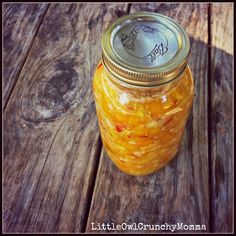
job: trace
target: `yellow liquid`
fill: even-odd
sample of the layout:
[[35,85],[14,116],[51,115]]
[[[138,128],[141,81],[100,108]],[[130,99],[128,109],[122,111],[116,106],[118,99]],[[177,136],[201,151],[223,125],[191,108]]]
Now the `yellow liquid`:
[[169,162],[177,153],[183,132],[192,103],[194,90],[193,79],[188,66],[180,78],[161,86],[149,88],[126,86],[117,83],[110,79],[108,73],[104,68],[101,62],[96,69],[93,82],[93,89],[98,120],[103,144],[110,158],[119,169],[128,174],[135,175],[146,175],[158,170]]

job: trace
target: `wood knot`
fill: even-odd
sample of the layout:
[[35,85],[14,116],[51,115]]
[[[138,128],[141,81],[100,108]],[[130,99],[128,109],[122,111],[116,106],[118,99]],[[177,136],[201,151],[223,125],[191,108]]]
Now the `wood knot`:
[[72,59],[66,59],[57,61],[48,67],[44,72],[40,78],[34,78],[31,80],[38,80],[30,84],[25,90],[23,94],[22,101],[22,114],[24,119],[28,121],[36,123],[52,121],[56,118],[66,113],[67,111],[77,107],[81,100],[81,90],[83,85],[79,78],[79,76],[74,66],[74,63]]

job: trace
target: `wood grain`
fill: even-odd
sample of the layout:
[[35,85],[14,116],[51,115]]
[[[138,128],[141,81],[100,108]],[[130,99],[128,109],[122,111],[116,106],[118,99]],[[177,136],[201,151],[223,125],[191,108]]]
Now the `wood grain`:
[[90,201],[90,193],[93,188],[93,181],[101,147],[91,87],[92,76],[96,65],[101,57],[101,46],[98,42],[101,38],[101,34],[105,26],[113,19],[125,13],[128,4],[52,4],[49,9],[41,25],[12,95],[4,113],[4,123],[3,196],[4,200],[3,211],[3,224],[4,232],[79,232],[83,230]]
[[126,175],[120,172],[112,163],[108,158],[104,150],[101,155],[95,189],[92,201],[87,227],[88,232],[92,231],[91,223],[112,223],[119,224],[124,222],[127,223],[162,224],[166,223],[171,224],[179,223],[190,224],[205,224],[208,232],[210,230],[209,215],[209,187],[208,182],[209,178],[208,161],[208,127],[207,122],[208,112],[207,108],[208,94],[208,85],[207,81],[208,71],[208,4],[169,4],[165,3],[157,4],[151,3],[149,4],[132,4],[130,10],[133,12],[141,10],[158,12],[176,19],[187,31],[191,38],[191,50],[190,65],[192,69],[195,83],[195,97],[192,111],[190,115],[179,152],[175,159],[167,166],[155,174],[144,177],[135,177]]
[[[91,223],[115,223],[174,224],[178,222],[186,224],[206,224],[207,231],[220,232],[232,232],[233,222],[233,153],[232,146],[233,134],[232,113],[233,81],[233,4],[146,3],[142,4],[53,4],[48,9],[48,4],[9,4],[3,3],[3,61],[4,103],[5,108],[4,115],[3,202],[3,232],[79,232],[92,232]],[[91,87],[91,83],[95,67],[101,56],[101,33],[116,18],[128,13],[142,10],[158,12],[176,19],[188,32],[191,42],[190,64],[195,82],[195,95],[193,107],[186,128],[179,153],[170,164],[155,174],[144,177],[137,177],[125,175],[114,166],[102,148],[100,163],[101,145]],[[96,177],[95,190],[93,188]]]
[[210,83],[211,93],[211,112],[210,116],[211,120],[211,154],[211,170],[212,206],[212,227],[214,232],[233,232],[233,150],[233,144],[232,140],[233,136],[233,100],[232,90],[233,86],[233,3],[227,4],[212,4],[211,9],[211,42],[212,46],[211,51],[211,79]]
[[40,25],[42,19],[47,9],[47,4],[8,4],[4,3],[3,6],[3,46],[3,86],[3,107],[5,107],[7,101],[11,93],[13,88],[16,81],[30,49],[36,33]]

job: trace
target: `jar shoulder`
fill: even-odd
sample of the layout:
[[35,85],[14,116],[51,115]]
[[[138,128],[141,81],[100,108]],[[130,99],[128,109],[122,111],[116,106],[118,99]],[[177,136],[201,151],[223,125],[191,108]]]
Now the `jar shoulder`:
[[94,76],[93,83],[93,88],[96,95],[100,94],[110,100],[110,102],[116,102],[116,106],[127,106],[134,105],[138,106],[143,105],[147,107],[149,106],[153,106],[161,110],[172,107],[173,108],[176,106],[186,102],[186,100],[191,100],[194,92],[194,84],[192,75],[191,70],[188,65],[181,77],[176,81],[171,82],[161,86],[148,88],[140,88],[136,87],[119,85],[118,83],[114,83],[109,77],[106,72],[101,62],[97,66]]

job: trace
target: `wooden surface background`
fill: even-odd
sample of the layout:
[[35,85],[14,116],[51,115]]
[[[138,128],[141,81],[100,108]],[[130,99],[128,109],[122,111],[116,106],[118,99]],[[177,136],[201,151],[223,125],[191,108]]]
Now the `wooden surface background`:
[[[206,225],[206,232],[233,232],[233,149],[232,145],[233,115],[232,109],[233,105],[233,3],[173,4],[163,3],[129,4],[125,3],[111,4],[90,3],[76,4],[13,4],[3,4],[3,103],[4,107],[3,122],[4,131],[3,186],[3,232],[92,232],[91,223],[116,223],[173,224],[177,223]],[[101,56],[101,32],[113,21],[120,16],[141,10],[158,12],[176,19],[188,32],[191,42],[190,65],[192,69],[195,83],[195,95],[193,107],[187,124],[179,153],[171,163],[157,173],[144,177],[136,177],[125,175],[116,168],[108,158],[102,146],[100,138],[91,86],[94,70]]]

